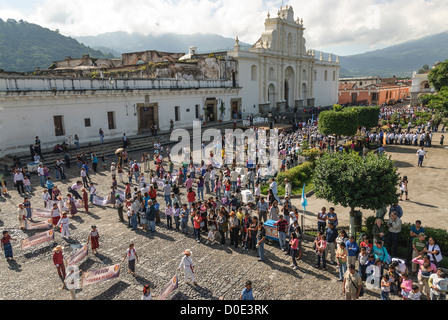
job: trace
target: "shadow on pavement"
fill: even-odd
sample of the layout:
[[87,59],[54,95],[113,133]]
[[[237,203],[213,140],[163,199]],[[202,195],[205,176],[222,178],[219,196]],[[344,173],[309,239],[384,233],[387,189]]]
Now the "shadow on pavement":
[[105,291],[99,295],[92,298],[92,300],[111,300],[118,295],[123,291],[124,291],[131,285],[122,281],[119,281],[110,287]]
[[409,200],[406,201],[412,203],[413,203],[418,205],[432,208],[438,208],[438,207],[433,205],[427,204],[422,203]]

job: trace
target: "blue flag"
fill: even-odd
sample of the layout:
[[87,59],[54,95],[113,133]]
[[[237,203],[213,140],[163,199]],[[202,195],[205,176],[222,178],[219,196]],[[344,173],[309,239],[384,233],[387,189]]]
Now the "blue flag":
[[305,192],[305,182],[303,186],[302,195],[301,202],[302,206],[304,209],[304,211],[307,206],[308,206]]

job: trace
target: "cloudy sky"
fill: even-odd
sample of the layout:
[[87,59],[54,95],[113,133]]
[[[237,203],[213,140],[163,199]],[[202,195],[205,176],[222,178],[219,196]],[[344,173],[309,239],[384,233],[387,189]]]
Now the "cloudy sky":
[[[272,17],[276,15],[283,1],[269,0],[89,0],[0,0],[0,18],[4,20],[11,18],[35,23],[53,30],[59,29],[61,34],[74,37],[99,34],[107,32],[119,31],[161,34],[171,32],[184,34],[203,33],[215,33],[227,37],[239,36],[239,40],[251,44],[258,40],[264,28],[264,21],[269,11]],[[447,0],[315,0],[311,1],[297,0],[284,0],[283,4],[292,6],[296,16],[305,20],[307,48],[331,52],[341,55],[361,53],[442,32],[448,31],[448,9]]]

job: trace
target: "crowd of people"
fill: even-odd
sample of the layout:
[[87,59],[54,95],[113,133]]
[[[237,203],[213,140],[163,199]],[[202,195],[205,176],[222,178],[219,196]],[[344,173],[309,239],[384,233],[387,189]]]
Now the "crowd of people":
[[[185,147],[183,164],[177,169],[172,161],[169,147],[164,147],[158,142],[153,143],[153,153],[144,152],[139,160],[130,157],[126,150],[127,140],[124,134],[123,147],[110,167],[110,184],[107,202],[117,210],[118,221],[125,222],[130,229],[153,233],[162,227],[180,232],[212,248],[217,245],[228,246],[257,255],[260,262],[266,261],[265,243],[271,241],[267,235],[266,222],[272,220],[277,232],[278,247],[290,260],[292,270],[299,270],[297,261],[302,259],[304,235],[300,222],[299,210],[291,204],[291,186],[289,180],[285,181],[285,197],[280,199],[276,180],[273,176],[268,178],[259,163],[262,158],[269,156],[270,137],[262,137],[266,149],[260,149],[237,140],[229,141],[230,136],[223,134],[223,139],[215,144],[210,152],[210,162],[194,165],[192,151]],[[338,228],[338,219],[333,207],[327,213],[324,207],[317,215],[317,226],[318,234],[314,241],[315,267],[327,272],[327,256],[330,255],[329,264],[337,266],[338,273],[337,277],[342,283],[342,290],[347,299],[357,299],[361,294],[365,284],[369,283],[380,289],[382,299],[388,299],[390,294],[395,294],[407,299],[418,299],[422,292],[430,299],[446,299],[446,275],[439,267],[442,252],[433,238],[426,239],[421,222],[417,221],[410,235],[411,273],[403,260],[396,258],[398,237],[401,230],[401,218],[403,214],[396,205],[391,209],[386,227],[379,218],[372,231],[374,238],[364,237],[361,241],[353,236],[348,237],[345,231]],[[44,206],[51,211],[53,228],[59,229],[64,237],[70,238],[68,215],[75,216],[81,206],[87,213],[94,204],[97,190],[91,178],[91,170],[98,173],[98,157],[92,152],[88,157],[84,152],[77,155],[76,160],[79,171],[79,179],[69,187],[65,196],[52,181],[51,170],[44,165],[39,165],[38,172]],[[300,122],[293,121],[293,132],[279,131],[277,148],[281,170],[286,170],[300,163],[299,153],[304,142],[317,149],[333,151],[340,150],[334,137],[321,135],[317,129],[317,121]],[[27,197],[18,206],[20,228],[26,228],[26,222],[31,220],[31,189],[23,190],[29,173],[16,162],[14,181],[19,194]],[[64,167],[70,168],[70,154],[66,153],[63,160],[54,161],[55,180],[65,180]],[[185,282],[196,280],[191,272],[191,251],[187,249],[179,267],[185,269]],[[127,251],[123,261],[128,259],[130,272],[135,276],[135,262],[138,256],[132,244]],[[223,162],[233,152],[235,156],[232,164],[217,167],[213,158],[220,149]],[[1,241],[7,258],[13,258],[10,243],[13,239],[6,232]],[[88,239],[93,251],[97,250],[99,246],[97,229],[94,225]],[[252,161],[248,160],[243,168],[237,164],[238,160],[247,157],[252,147],[256,150]],[[262,184],[267,182],[269,186],[268,196],[262,196],[260,189]],[[371,133],[370,141],[382,141],[382,135]],[[244,198],[242,192],[245,188],[251,192],[253,199]],[[241,296],[252,295],[250,282]],[[410,276],[418,270],[418,282],[413,283]],[[389,143],[397,143],[396,135],[386,138]],[[63,206],[54,203],[50,208],[46,205],[57,200],[63,200]],[[107,161],[103,153],[100,158],[104,169]],[[151,297],[149,286],[143,294]],[[67,276],[57,267],[62,279]],[[233,150],[226,150],[224,146],[233,146]],[[118,185],[124,186],[124,192],[120,192]],[[204,156],[205,149],[203,144],[201,151]]]

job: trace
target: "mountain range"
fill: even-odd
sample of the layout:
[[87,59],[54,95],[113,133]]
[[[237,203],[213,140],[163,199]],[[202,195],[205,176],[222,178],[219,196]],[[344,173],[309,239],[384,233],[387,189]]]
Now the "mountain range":
[[53,31],[35,24],[30,23],[23,21],[18,21],[11,19],[4,21],[0,18],[0,69],[7,71],[25,72],[34,71],[36,67],[43,69],[50,67],[53,61],[62,60],[67,56],[80,57],[85,53],[97,58],[113,58],[112,54],[105,54],[101,51],[82,45],[75,39],[62,35],[57,31]]
[[[53,61],[63,60],[67,56],[78,58],[85,54],[95,58],[120,58],[122,53],[152,50],[171,52],[188,52],[188,48],[193,45],[197,47],[197,52],[204,53],[232,50],[236,39],[223,37],[215,34],[201,34],[183,35],[172,33],[161,35],[152,35],[130,34],[123,32],[116,32],[106,33],[95,36],[88,36],[73,38],[64,36],[57,31],[53,31],[35,24],[11,19],[4,21],[0,19],[0,68],[7,71],[26,72],[32,71],[37,67],[44,69],[52,65]],[[340,57],[341,65],[340,77],[370,76],[391,77],[410,77],[416,71],[426,64],[431,66],[437,61],[445,61],[448,57],[448,31],[416,40],[406,42],[382,49],[360,54]],[[240,42],[241,50],[247,50],[253,45]]]
[[411,77],[413,72],[418,70],[425,64],[431,66],[438,61],[444,61],[448,59],[448,32],[441,33],[410,41],[399,44],[382,49],[360,54],[340,57],[341,66],[340,77],[371,76],[390,77],[395,75],[397,77]]
[[[111,32],[93,36],[76,37],[77,40],[87,46],[102,50],[104,52],[117,54],[133,52],[137,52],[149,50],[156,50],[164,52],[183,52],[187,53],[190,46],[196,46],[199,53],[215,52],[232,50],[236,40],[232,38],[228,38],[215,34],[200,34],[184,35],[172,33],[168,33],[161,35],[145,35],[134,33],[130,34],[125,32]],[[241,50],[249,49],[252,45],[240,42]]]

